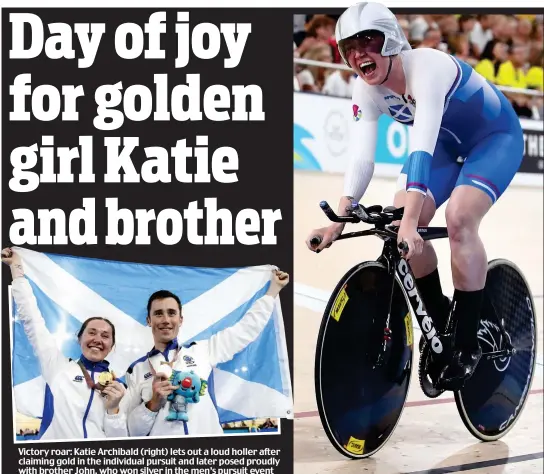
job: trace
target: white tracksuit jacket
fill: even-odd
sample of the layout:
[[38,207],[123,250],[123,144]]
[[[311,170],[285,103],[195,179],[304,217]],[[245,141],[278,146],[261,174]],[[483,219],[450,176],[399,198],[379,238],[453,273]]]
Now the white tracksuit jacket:
[[[17,305],[18,315],[23,324],[25,332],[40,363],[42,376],[47,384],[42,422],[40,429],[40,440],[51,440],[96,439],[110,437],[127,437],[126,415],[120,412],[115,415],[108,415],[103,400],[98,391],[89,389],[87,385],[81,369],[76,361],[66,358],[57,347],[56,341],[47,328],[29,283],[23,276],[13,279],[12,294]],[[108,362],[93,363],[82,356],[80,359],[95,382],[100,372],[108,371]]]
[[[178,343],[175,338],[162,353],[155,349],[133,363],[127,371],[125,377],[128,387],[127,393],[121,402],[120,408],[128,413],[128,427],[130,436],[170,436],[223,434],[216,408],[208,390],[198,403],[191,403],[187,405],[188,422],[180,421],[165,421],[170,405],[169,401],[157,412],[150,411],[145,405],[152,397],[152,389],[153,377],[149,363],[157,370],[161,360],[171,361],[176,355]],[[257,339],[269,321],[273,311],[274,301],[273,296],[265,295],[256,301],[245,315],[233,326],[215,334],[210,339],[194,342],[187,346],[182,346],[173,366],[175,370],[193,371],[202,379],[208,381],[213,367],[220,363],[227,362],[251,343]]]

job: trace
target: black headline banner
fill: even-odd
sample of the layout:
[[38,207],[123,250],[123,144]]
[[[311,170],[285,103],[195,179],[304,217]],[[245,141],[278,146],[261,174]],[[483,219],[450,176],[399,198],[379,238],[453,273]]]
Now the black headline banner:
[[[235,267],[270,264],[290,273],[291,283],[281,296],[290,364],[292,373],[293,234],[292,121],[292,31],[275,27],[292,22],[292,13],[271,9],[68,9],[4,9],[2,17],[2,158],[2,246],[15,245],[38,251],[130,262],[205,267]],[[64,443],[14,443],[11,391],[8,301],[9,268],[3,266],[2,370],[3,414],[2,439],[2,472],[35,474],[57,472],[66,474],[139,472],[148,474],[201,473],[288,473],[293,471],[293,422],[281,419],[281,435],[230,435],[218,438],[136,439]],[[51,211],[64,214],[65,224],[54,226],[44,217]],[[77,455],[76,448],[94,450]],[[98,454],[114,448],[121,451]]]

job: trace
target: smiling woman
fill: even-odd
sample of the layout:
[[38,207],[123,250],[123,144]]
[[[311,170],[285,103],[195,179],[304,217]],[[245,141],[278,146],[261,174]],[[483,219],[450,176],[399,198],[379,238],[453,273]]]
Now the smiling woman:
[[83,355],[88,359],[94,362],[98,362],[103,361],[110,351],[115,343],[115,326],[108,320],[101,317],[93,317],[86,320],[83,324],[77,335],[78,340],[80,343]]
[[68,440],[88,438],[94,439],[110,437],[127,437],[126,416],[119,412],[119,404],[125,393],[125,386],[117,381],[113,372],[109,371],[109,364],[106,358],[115,344],[115,326],[108,320],[101,317],[91,317],[84,322],[77,335],[81,350],[81,355],[77,361],[66,358],[58,348],[56,337],[49,332],[41,313],[29,282],[25,277],[21,258],[12,248],[5,248],[1,253],[3,262],[10,266],[13,280],[12,285],[12,293],[17,306],[18,316],[23,325],[26,334],[40,363],[43,377],[47,385],[42,422],[39,431],[39,438],[45,440]]

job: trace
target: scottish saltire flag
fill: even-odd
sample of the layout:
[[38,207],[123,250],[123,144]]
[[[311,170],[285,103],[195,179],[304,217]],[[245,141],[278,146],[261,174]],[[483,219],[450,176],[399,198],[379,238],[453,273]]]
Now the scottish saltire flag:
[[[92,316],[101,316],[110,319],[116,328],[116,344],[108,359],[117,376],[121,378],[131,363],[153,348],[151,330],[146,324],[146,307],[149,296],[158,289],[166,289],[178,295],[182,302],[184,320],[177,339],[182,343],[206,339],[215,333],[236,323],[269,288],[272,266],[267,265],[243,268],[198,268],[127,263],[41,253],[17,248],[22,258],[26,276],[29,280],[48,329],[57,339],[64,356],[78,358],[81,352],[76,335],[83,321]],[[292,392],[281,306],[278,296],[271,320],[257,339],[231,361],[219,365],[213,372],[209,389],[214,394],[221,423],[260,417],[293,418]],[[42,417],[45,383],[41,377],[39,363],[16,315],[16,306],[13,301],[12,343],[14,396],[17,410],[25,416]]]

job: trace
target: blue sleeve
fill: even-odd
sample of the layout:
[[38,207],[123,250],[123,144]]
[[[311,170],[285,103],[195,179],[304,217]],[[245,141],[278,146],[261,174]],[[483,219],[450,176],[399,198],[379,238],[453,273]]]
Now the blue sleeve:
[[432,155],[425,151],[413,151],[410,155],[408,159],[407,181],[406,188],[407,191],[416,191],[426,195],[430,177]]

